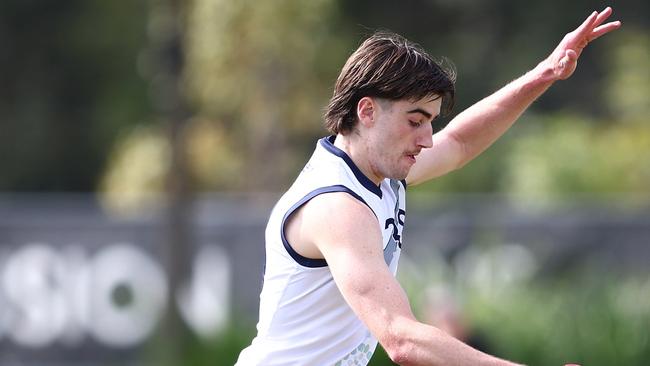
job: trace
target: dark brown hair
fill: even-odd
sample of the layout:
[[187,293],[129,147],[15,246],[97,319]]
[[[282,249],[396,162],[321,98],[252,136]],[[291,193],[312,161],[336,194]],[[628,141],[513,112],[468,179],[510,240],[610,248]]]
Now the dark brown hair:
[[356,105],[360,99],[367,96],[393,100],[408,100],[415,101],[428,96],[438,95],[443,98],[442,114],[449,113],[454,104],[455,88],[455,73],[450,64],[444,67],[442,63],[432,59],[422,47],[394,33],[382,31],[376,33],[364,41],[354,53],[347,60],[337,80],[333,94],[325,114],[325,127],[333,134],[349,134],[357,124]]

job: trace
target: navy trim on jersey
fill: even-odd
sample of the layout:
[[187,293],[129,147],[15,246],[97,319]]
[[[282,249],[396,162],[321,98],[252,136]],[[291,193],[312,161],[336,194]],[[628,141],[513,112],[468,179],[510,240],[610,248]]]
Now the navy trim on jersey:
[[328,151],[337,156],[343,159],[352,171],[359,182],[368,190],[376,195],[380,198],[382,198],[382,192],[380,187],[373,182],[365,175],[364,175],[352,160],[345,152],[337,147],[333,145],[336,136],[328,136],[330,137],[325,137],[320,140],[321,145]]
[[405,190],[406,190],[407,186],[407,184],[406,179],[402,179],[401,181],[403,185]]
[[363,203],[370,208],[372,212],[376,215],[370,206],[365,201],[362,197],[344,185],[332,185],[334,186],[321,187],[307,194],[289,209],[285,214],[282,220],[281,227],[281,237],[284,247],[293,259],[302,266],[313,268],[324,267],[328,265],[325,259],[315,259],[302,256],[293,249],[286,238],[284,229],[286,221],[296,210],[313,198],[321,194],[337,192],[344,192],[349,194]]

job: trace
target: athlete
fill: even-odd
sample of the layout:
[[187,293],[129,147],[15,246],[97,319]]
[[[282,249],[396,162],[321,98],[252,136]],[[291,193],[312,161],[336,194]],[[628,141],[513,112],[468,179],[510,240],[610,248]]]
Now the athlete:
[[567,34],[551,54],[532,70],[458,115],[440,132],[433,134],[431,122],[454,103],[454,75],[433,60],[424,50],[395,34],[379,33],[364,41],[346,62],[338,79],[324,120],[332,136],[318,140],[314,153],[294,183],[273,208],[266,230],[266,263],[263,288],[261,293],[258,332],[251,345],[241,352],[237,365],[366,365],[379,341],[394,362],[401,365],[515,365],[472,348],[435,327],[419,322],[413,315],[406,295],[394,276],[402,247],[402,232],[406,216],[405,189],[459,168],[482,152],[507,130],[531,103],[556,81],[568,78],[574,72],[579,55],[589,42],[620,27],[620,22],[604,22],[613,13],[610,7],[592,14],[575,30]]

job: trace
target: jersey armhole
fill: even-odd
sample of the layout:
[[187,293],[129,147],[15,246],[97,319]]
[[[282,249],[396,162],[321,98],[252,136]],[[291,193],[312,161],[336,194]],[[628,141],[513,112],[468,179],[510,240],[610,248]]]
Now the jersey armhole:
[[297,253],[288,241],[285,234],[285,226],[286,222],[293,213],[316,196],[327,193],[344,192],[349,194],[363,203],[370,208],[372,212],[376,215],[372,209],[360,195],[343,185],[334,185],[332,186],[322,187],[312,191],[306,195],[296,203],[288,209],[283,217],[280,228],[282,242],[289,255],[299,264],[305,267],[313,268],[326,267],[328,262],[324,259],[307,258]]

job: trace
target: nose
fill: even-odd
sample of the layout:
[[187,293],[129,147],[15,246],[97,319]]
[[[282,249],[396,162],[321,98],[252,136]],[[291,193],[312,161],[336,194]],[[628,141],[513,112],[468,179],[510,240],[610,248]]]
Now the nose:
[[432,140],[433,128],[431,124],[426,122],[422,129],[420,129],[417,142],[417,145],[422,148],[431,148],[432,146]]

